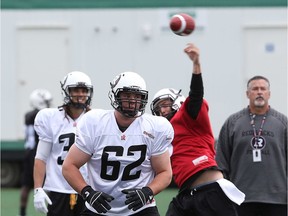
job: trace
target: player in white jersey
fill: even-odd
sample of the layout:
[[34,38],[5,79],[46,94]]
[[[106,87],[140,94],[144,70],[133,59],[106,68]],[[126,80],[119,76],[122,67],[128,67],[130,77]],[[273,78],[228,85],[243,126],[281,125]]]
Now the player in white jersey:
[[[90,110],[90,105],[93,93],[93,87],[90,79],[85,73],[78,71],[74,71],[67,74],[60,83],[64,100],[64,104],[57,108],[49,108],[41,110],[36,117],[34,125],[35,130],[39,136],[39,141],[35,158],[34,169],[34,206],[37,211],[45,213],[49,216],[70,216],[79,215],[84,208],[84,202],[81,196],[78,197],[77,192],[67,183],[62,174],[62,164],[70,148],[75,141],[76,135],[76,125],[85,113]],[[86,165],[82,169],[83,175],[87,175]],[[49,204],[47,209],[46,201]]]
[[[169,152],[174,134],[173,128],[166,118],[144,113],[148,98],[148,93],[144,79],[136,73],[132,72],[125,72],[120,74],[110,83],[111,87],[109,94],[112,106],[116,110],[104,110],[96,109],[85,114],[79,123],[76,144],[72,146],[64,162],[62,171],[64,176],[71,186],[79,193],[81,193],[86,203],[87,209],[80,215],[105,215],[114,216],[118,215],[125,216],[131,215],[160,216],[153,197],[164,189],[170,184],[172,177]],[[88,176],[88,180],[84,179],[78,168],[87,162]]]

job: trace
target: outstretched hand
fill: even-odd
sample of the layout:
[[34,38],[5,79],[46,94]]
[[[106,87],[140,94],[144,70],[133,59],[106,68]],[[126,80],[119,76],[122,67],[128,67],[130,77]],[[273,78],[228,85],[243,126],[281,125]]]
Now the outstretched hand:
[[184,51],[193,62],[195,64],[200,64],[199,59],[199,48],[197,47],[192,43],[188,43],[186,49],[185,47]]
[[193,74],[200,74],[201,72],[200,61],[199,57],[200,53],[199,48],[197,47],[192,43],[188,43],[186,49],[185,47],[184,51],[193,62]]

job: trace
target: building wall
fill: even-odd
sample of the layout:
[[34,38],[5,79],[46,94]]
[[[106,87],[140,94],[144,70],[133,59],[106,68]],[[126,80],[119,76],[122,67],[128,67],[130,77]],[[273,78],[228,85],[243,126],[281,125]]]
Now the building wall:
[[[61,105],[62,101],[59,81],[63,78],[65,74],[73,70],[80,70],[87,73],[91,78],[94,85],[93,108],[111,109],[110,102],[107,95],[109,90],[109,83],[118,73],[129,70],[140,73],[146,80],[149,93],[149,104],[157,90],[167,87],[181,88],[184,94],[188,95],[192,69],[192,64],[183,51],[188,41],[197,44],[201,51],[201,59],[205,91],[205,97],[208,101],[210,106],[210,115],[215,136],[217,138],[221,125],[228,116],[248,104],[245,94],[247,79],[254,75],[266,75],[271,81],[271,105],[287,115],[287,12],[285,7],[256,7],[251,8],[227,7],[192,7],[178,8],[171,7],[167,8],[112,8],[72,9],[40,9],[28,10],[24,9],[10,10],[3,10],[1,15],[2,19],[1,92],[1,140],[15,140],[23,138],[23,130],[24,114],[29,108],[29,94],[35,88],[43,87],[51,91],[54,98],[54,107]],[[191,14],[195,19],[197,27],[192,35],[184,37],[177,36],[170,31],[168,27],[170,16],[179,12],[185,12]],[[150,113],[148,105],[146,112]]]

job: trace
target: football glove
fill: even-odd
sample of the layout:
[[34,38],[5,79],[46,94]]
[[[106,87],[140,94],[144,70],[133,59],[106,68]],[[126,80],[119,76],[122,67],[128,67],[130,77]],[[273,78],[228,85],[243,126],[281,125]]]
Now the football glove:
[[111,207],[108,202],[111,202],[115,198],[103,192],[93,190],[90,185],[86,186],[82,189],[81,194],[84,200],[88,202],[98,213],[106,213],[109,209],[110,211]]
[[47,207],[46,202],[50,205],[52,204],[52,202],[48,196],[43,189],[44,188],[35,188],[34,191],[34,208],[39,212],[46,214],[48,211]]
[[125,194],[127,194],[125,204],[128,205],[128,208],[133,210],[134,211],[138,210],[139,209],[148,203],[150,203],[152,202],[154,197],[153,192],[149,187],[144,187],[141,189],[125,189],[121,191]]

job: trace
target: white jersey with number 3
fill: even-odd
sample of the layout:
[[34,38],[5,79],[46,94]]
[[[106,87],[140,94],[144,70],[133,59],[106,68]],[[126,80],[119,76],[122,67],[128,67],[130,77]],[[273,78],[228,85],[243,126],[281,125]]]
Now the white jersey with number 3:
[[[37,115],[35,119],[34,128],[38,135],[39,135],[39,139],[49,143],[52,143],[52,147],[50,155],[46,163],[46,177],[45,182],[43,187],[45,190],[63,193],[71,194],[76,192],[68,183],[65,179],[62,174],[62,165],[65,158],[71,146],[75,143],[76,133],[76,127],[77,123],[83,115],[83,114],[76,120],[71,119],[65,112],[63,109],[53,108],[48,108],[46,109],[42,109]],[[82,175],[86,175],[86,165],[81,168]]]
[[[126,195],[120,191],[124,189],[141,188],[147,186],[154,178],[155,174],[151,166],[150,157],[162,154],[171,148],[171,143],[174,136],[173,128],[167,119],[163,117],[153,116],[149,114],[145,114],[135,119],[131,125],[123,132],[120,131],[114,115],[114,110],[109,111],[105,110],[95,109],[85,114],[79,123],[78,128],[76,146],[85,153],[91,155],[91,159],[87,163],[89,182],[86,182],[95,190],[104,192],[114,197],[110,204],[112,208],[105,215],[129,215],[142,210],[147,207],[156,206],[155,202],[148,204],[136,211],[129,210],[125,203]],[[95,211],[94,209],[88,206],[90,210]]]

